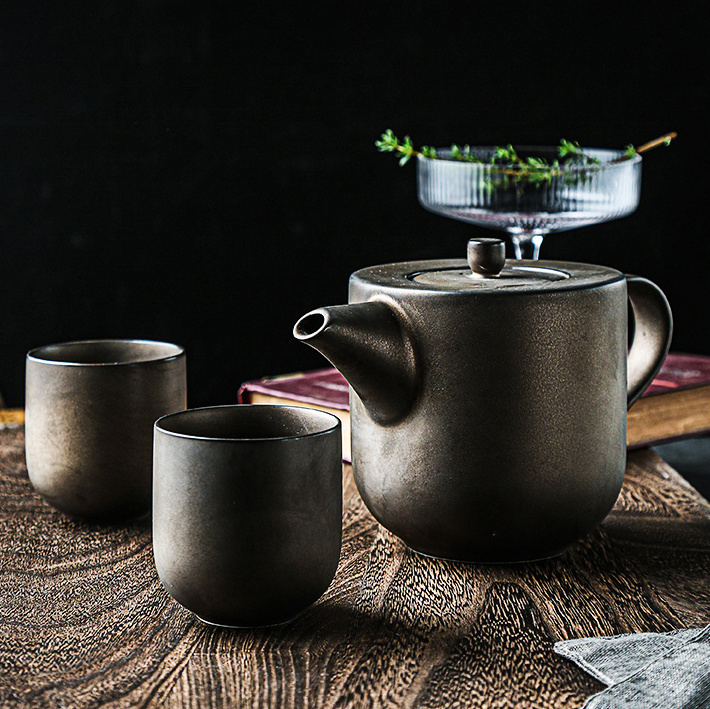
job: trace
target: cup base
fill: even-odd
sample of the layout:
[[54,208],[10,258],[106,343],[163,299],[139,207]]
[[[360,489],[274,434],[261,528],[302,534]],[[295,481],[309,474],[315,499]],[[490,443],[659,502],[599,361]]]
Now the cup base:
[[241,630],[254,630],[278,627],[289,623],[299,616],[300,612],[295,615],[280,621],[272,622],[261,624],[237,625],[217,623],[206,619],[195,613],[192,614],[199,620],[207,625],[218,628]]
[[527,554],[520,558],[515,557],[503,558],[499,558],[495,556],[487,557],[482,555],[480,558],[466,558],[462,559],[451,556],[433,554],[420,551],[408,545],[407,548],[419,556],[436,560],[475,565],[475,564],[496,565],[512,565],[541,562],[547,560],[555,558],[564,554],[568,547],[550,552],[544,552],[539,555],[532,554],[529,559]]

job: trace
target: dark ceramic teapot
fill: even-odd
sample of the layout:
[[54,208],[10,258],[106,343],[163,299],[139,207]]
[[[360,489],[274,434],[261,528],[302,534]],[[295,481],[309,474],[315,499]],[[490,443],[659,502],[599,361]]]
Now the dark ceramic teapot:
[[[358,270],[350,277],[349,304],[317,309],[303,316],[294,327],[294,336],[322,352],[350,382],[353,472],[361,497],[377,520],[419,553],[449,559],[492,562],[527,561],[555,555],[597,526],[613,507],[623,482],[626,454],[626,412],[657,373],[669,348],[673,319],[665,296],[652,282],[601,266],[548,261],[505,260],[503,242],[497,239],[470,240],[467,260],[440,260],[389,264]],[[632,307],[635,324],[629,348],[628,301]]]

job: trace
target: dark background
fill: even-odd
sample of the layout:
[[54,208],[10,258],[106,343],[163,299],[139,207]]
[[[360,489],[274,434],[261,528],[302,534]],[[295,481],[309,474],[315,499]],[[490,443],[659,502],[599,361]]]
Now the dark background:
[[394,157],[377,153],[373,141],[388,127],[420,144],[556,144],[562,137],[599,148],[637,145],[673,129],[680,135],[672,146],[649,153],[644,162],[642,200],[637,212],[622,220],[546,238],[543,257],[596,262],[649,277],[664,289],[676,314],[674,349],[710,353],[706,309],[710,288],[707,228],[707,24],[688,2],[657,10],[592,3],[448,3],[432,2],[333,4],[326,9],[289,5],[180,2],[176,0],[97,0],[89,2],[6,3],[0,24],[0,389],[9,405],[23,405],[25,351],[34,346],[73,339],[127,337],[173,340],[187,347],[191,406],[232,402],[243,380],[325,365],[319,355],[291,338],[292,323],[312,307],[346,301],[348,275],[357,268],[391,260],[463,256],[467,238],[485,231],[425,212],[416,201],[414,165],[399,168]]

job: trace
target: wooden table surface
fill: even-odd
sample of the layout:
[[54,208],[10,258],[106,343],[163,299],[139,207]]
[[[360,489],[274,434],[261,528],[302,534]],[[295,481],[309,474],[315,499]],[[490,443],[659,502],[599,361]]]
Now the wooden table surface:
[[573,637],[696,627],[710,623],[710,506],[659,458],[646,449],[630,454],[625,483],[616,508],[599,529],[555,560],[511,566],[465,565],[419,557],[375,523],[358,496],[349,467],[344,470],[344,535],[341,562],[335,580],[321,600],[288,625],[260,630],[223,630],[205,626],[171,599],[160,585],[153,563],[149,522],[107,527],[73,520],[47,506],[31,489],[24,465],[22,426],[0,429],[0,706],[5,707],[269,707],[578,707],[603,685],[551,650],[554,641]]

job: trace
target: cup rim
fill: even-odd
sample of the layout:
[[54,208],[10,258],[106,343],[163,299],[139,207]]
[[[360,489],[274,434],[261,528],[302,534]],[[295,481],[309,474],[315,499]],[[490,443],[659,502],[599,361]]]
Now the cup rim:
[[[26,356],[27,360],[46,365],[81,367],[128,367],[147,364],[153,362],[166,362],[178,359],[185,356],[185,348],[180,345],[164,341],[141,339],[119,338],[107,338],[103,339],[91,339],[61,342],[42,346],[31,349]],[[95,345],[98,344],[117,344],[139,346],[163,346],[172,353],[126,361],[82,362],[74,360],[68,357],[61,359],[49,359],[41,354],[55,348],[64,348],[68,349],[84,345]]]
[[[336,415],[317,409],[305,406],[266,404],[230,404],[192,408],[170,413],[156,420],[154,424],[154,432],[187,440],[217,442],[228,442],[258,444],[262,442],[289,441],[310,438],[328,434],[341,428],[341,421]],[[238,409],[251,409],[255,410],[278,409],[285,409],[302,411],[306,410],[312,415],[331,420],[332,424],[326,428],[308,433],[278,436],[248,437],[209,436],[188,434],[169,430],[164,427],[166,421],[170,419],[179,418],[192,415],[196,412],[220,410],[235,410]]]

